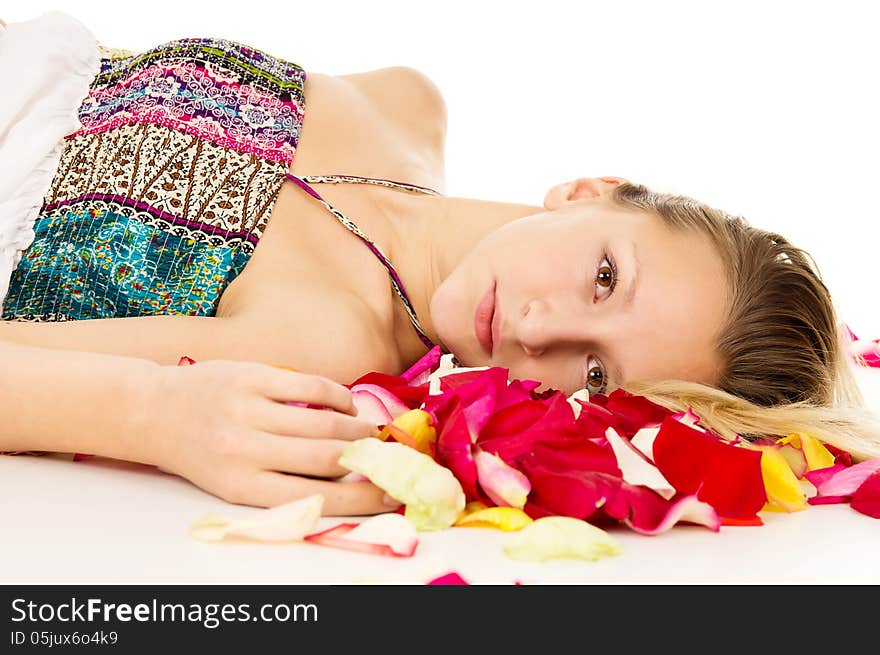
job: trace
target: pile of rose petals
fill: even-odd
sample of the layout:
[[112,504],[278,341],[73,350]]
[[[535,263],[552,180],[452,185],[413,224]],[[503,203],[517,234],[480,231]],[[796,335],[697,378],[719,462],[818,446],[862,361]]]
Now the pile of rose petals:
[[508,370],[501,367],[455,368],[436,346],[401,376],[371,372],[349,385],[359,415],[376,422],[379,436],[352,442],[339,463],[405,504],[402,513],[378,516],[359,523],[343,523],[317,534],[313,499],[262,511],[276,514],[236,523],[211,515],[191,527],[195,537],[218,540],[229,534],[265,540],[295,540],[395,557],[412,556],[418,544],[417,530],[438,530],[453,527],[487,527],[515,533],[502,548],[509,557],[537,561],[563,556],[592,560],[619,554],[620,544],[598,526],[621,524],[643,535],[658,535],[681,523],[708,527],[762,525],[761,511],[795,512],[814,504],[843,503],[868,516],[880,518],[880,458],[854,464],[850,455],[807,434],[794,433],[776,441],[725,440],[702,425],[693,410],[676,413],[623,390],[587,398],[581,393],[568,397],[555,389],[536,394],[537,380],[508,380]]
[[[853,508],[871,516],[877,516],[880,458],[853,466],[850,455],[805,434],[793,434],[774,442],[728,441],[702,426],[693,411],[677,413],[622,390],[586,399],[553,390],[535,394],[539,381],[508,380],[506,368],[453,369],[436,346],[402,376],[381,376],[371,373],[349,386],[360,391],[354,403],[372,408],[383,402],[392,422],[380,425],[382,439],[402,443],[432,457],[458,479],[468,504],[521,509],[528,517],[567,516],[599,525],[621,523],[646,536],[662,533],[678,523],[698,524],[717,531],[721,525],[762,525],[761,511],[799,511],[811,504],[848,501]],[[381,394],[366,385],[383,388]]]

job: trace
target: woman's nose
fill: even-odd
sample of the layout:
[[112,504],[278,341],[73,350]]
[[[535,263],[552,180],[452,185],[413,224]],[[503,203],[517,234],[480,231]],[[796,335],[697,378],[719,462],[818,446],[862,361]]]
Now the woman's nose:
[[596,318],[584,316],[584,312],[558,305],[554,306],[544,300],[533,300],[527,307],[516,329],[516,337],[525,353],[530,356],[538,356],[552,346],[564,343],[575,343],[589,339],[596,326]]

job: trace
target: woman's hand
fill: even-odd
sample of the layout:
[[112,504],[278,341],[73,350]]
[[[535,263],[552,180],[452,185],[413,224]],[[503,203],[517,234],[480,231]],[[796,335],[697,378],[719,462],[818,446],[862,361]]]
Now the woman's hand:
[[[254,363],[216,360],[181,367],[158,367],[146,397],[151,400],[137,420],[144,447],[150,451],[139,460],[152,462],[165,471],[180,475],[201,488],[232,503],[268,507],[317,493],[323,494],[325,515],[357,515],[387,512],[400,505],[383,503],[384,492],[368,482],[339,482],[312,478],[337,478],[349,472],[337,463],[347,442],[377,434],[377,427],[357,417],[350,390],[328,379]],[[330,409],[313,409],[286,405],[287,400],[321,405]]]

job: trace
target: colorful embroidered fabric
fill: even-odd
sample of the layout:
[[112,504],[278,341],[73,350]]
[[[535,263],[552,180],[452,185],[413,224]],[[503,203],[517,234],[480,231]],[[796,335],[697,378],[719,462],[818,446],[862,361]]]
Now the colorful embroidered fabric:
[[240,44],[212,37],[175,40],[140,54],[102,48],[102,66],[78,112],[83,128],[68,136],[59,166],[34,227],[35,237],[13,274],[3,306],[3,320],[50,321],[167,314],[213,315],[222,290],[242,271],[262,233],[295,152],[303,122],[305,72],[301,67]]

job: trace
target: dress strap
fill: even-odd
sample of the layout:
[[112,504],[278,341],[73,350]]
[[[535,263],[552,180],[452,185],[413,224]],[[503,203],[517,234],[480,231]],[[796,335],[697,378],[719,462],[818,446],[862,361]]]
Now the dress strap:
[[317,200],[345,227],[361,239],[387,269],[389,273],[394,291],[403,302],[408,316],[420,339],[429,349],[436,346],[425,333],[420,324],[413,306],[406,292],[403,284],[398,274],[391,263],[379,247],[365,234],[358,228],[356,224],[328,202],[316,191],[311,187],[310,183],[328,182],[333,183],[347,182],[376,184],[435,195],[442,195],[432,189],[393,181],[373,178],[364,178],[353,176],[307,176],[299,177],[287,172],[286,176]]
[[347,175],[311,175],[309,176],[302,176],[299,178],[309,184],[320,183],[362,183],[401,189],[414,192],[418,192],[441,197],[441,193],[433,189],[413,184],[380,178],[375,178]]

